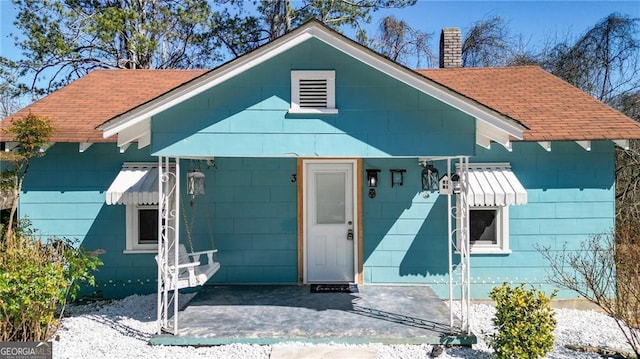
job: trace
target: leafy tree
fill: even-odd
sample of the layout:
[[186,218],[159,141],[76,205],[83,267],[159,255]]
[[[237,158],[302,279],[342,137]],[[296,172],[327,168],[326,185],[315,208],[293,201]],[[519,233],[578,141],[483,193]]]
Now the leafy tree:
[[11,125],[7,128],[7,133],[20,145],[12,151],[3,154],[3,160],[9,163],[8,168],[3,168],[0,185],[1,189],[9,190],[12,195],[12,203],[8,223],[5,234],[5,239],[11,239],[13,236],[14,219],[24,179],[29,169],[29,164],[32,158],[43,156],[45,152],[43,150],[49,142],[49,140],[54,131],[48,119],[30,113],[24,117],[14,120]]
[[403,7],[414,4],[417,0],[337,0],[333,1],[309,0],[292,2],[288,0],[263,0],[251,3],[240,0],[56,0],[47,1],[25,0],[12,0],[18,14],[14,24],[22,36],[15,37],[18,48],[22,50],[22,59],[0,64],[3,69],[19,69],[18,77],[27,77],[33,80],[19,89],[23,92],[27,91],[37,96],[46,94],[95,69],[106,68],[142,69],[149,68],[209,68],[231,56],[236,57],[284,34],[310,18],[315,18],[337,29],[348,27],[355,29],[362,42],[367,38],[362,25],[370,22],[372,13],[383,8]]
[[414,5],[417,0],[335,0],[331,1],[321,0],[303,0],[299,1],[281,0],[261,0],[256,4],[255,15],[246,15],[246,10],[243,4],[239,4],[235,13],[228,10],[219,13],[212,25],[212,30],[225,48],[234,56],[238,56],[265,43],[273,40],[285,34],[310,19],[314,18],[337,30],[348,28],[356,31],[356,39],[362,43],[367,43],[368,39],[364,26],[372,21],[372,13],[384,8],[399,8]]
[[32,76],[33,82],[26,87],[38,95],[47,93],[95,69],[104,68],[194,68],[208,66],[220,59],[210,36],[208,24],[213,12],[206,0],[75,0],[71,1],[57,0],[52,1],[12,0],[18,14],[14,24],[22,34],[21,40],[16,40],[16,44],[22,52],[23,58],[16,61],[13,67],[20,70],[19,76]]

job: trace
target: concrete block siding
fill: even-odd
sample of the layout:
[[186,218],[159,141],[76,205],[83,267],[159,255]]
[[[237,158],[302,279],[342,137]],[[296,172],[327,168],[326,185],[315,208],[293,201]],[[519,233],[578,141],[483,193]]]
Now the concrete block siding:
[[[614,170],[613,166],[614,146],[609,141],[595,142],[591,153],[572,142],[554,142],[551,153],[546,151],[536,143],[515,143],[511,153],[496,144],[491,150],[477,148],[477,156],[471,158],[471,162],[510,162],[513,170],[527,190],[529,198],[528,205],[510,207],[509,218],[511,254],[473,254],[471,261],[472,297],[485,298],[492,287],[505,281],[515,283],[526,282],[548,291],[553,289],[546,284],[548,262],[539,254],[537,247],[550,247],[554,250],[561,250],[565,244],[568,249],[577,249],[580,242],[591,235],[610,232],[614,225]],[[447,245],[446,240],[446,198],[433,194],[426,199],[417,192],[420,169],[415,160],[366,159],[364,168],[407,168],[404,187],[384,187],[387,182],[383,176],[376,199],[364,198],[365,252],[365,282],[380,283],[429,284],[441,297],[448,297]],[[559,292],[561,298],[574,297],[575,293]],[[445,165],[438,161],[435,167],[444,169]]]
[[[512,153],[495,146],[491,151],[479,149],[475,162],[510,162],[515,173],[528,191],[529,204],[510,208],[510,255],[472,255],[472,295],[483,299],[491,287],[504,281],[518,283],[523,281],[549,289],[544,285],[547,264],[537,251],[536,246],[551,246],[558,250],[565,244],[571,249],[591,234],[609,232],[614,220],[612,146],[605,142],[594,142],[592,152],[587,152],[574,143],[556,143],[551,153],[532,143],[516,143]],[[291,175],[296,172],[296,160],[292,158],[217,158],[215,168],[201,167],[207,178],[207,195],[193,199],[185,196],[182,206],[192,228],[192,243],[195,250],[212,248],[212,236],[222,267],[211,283],[297,283],[297,202],[296,183],[291,182]],[[96,144],[84,153],[78,153],[76,145],[56,143],[43,158],[34,160],[22,194],[21,215],[27,216],[43,236],[53,235],[78,239],[89,249],[105,249],[102,259],[106,264],[96,273],[100,289],[110,296],[155,291],[156,269],[152,254],[123,254],[125,243],[125,206],[106,206],[104,199],[106,190],[124,161],[154,161],[143,151],[132,150],[120,155],[113,144]],[[428,284],[443,298],[448,292],[446,229],[446,198],[433,193],[426,197],[420,190],[420,168],[416,159],[375,159],[367,158],[363,167],[381,169],[376,198],[364,197],[364,279],[367,284]],[[406,168],[404,186],[390,187],[390,168]],[[182,171],[199,166],[196,162],[182,161]],[[184,243],[186,239],[185,222],[181,221]],[[444,172],[444,162],[440,161],[434,164]],[[560,293],[564,297],[571,297],[572,293]]]

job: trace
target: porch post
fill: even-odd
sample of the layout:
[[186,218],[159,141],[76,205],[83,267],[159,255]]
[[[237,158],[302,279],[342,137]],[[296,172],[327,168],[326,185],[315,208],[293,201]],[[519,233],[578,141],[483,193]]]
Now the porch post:
[[165,278],[163,277],[164,271],[164,264],[166,260],[163,251],[163,208],[164,204],[162,172],[162,156],[158,156],[158,161],[158,221],[157,244],[157,253],[156,257],[157,267],[157,333],[158,335],[162,334],[162,328],[166,325],[163,321],[164,305],[164,288],[163,284]]
[[[454,330],[453,297],[454,293],[453,286],[453,245],[454,247],[453,236],[454,236],[453,229],[452,220],[454,216],[452,212],[452,195],[453,191],[451,189],[447,194],[447,226],[448,240],[448,261],[449,283],[449,292],[450,326],[450,331],[453,332]],[[452,176],[451,173],[451,159],[447,157],[447,164],[446,175],[450,182],[449,185],[452,186],[451,181]]]
[[[174,289],[172,295],[169,294],[170,288],[177,288],[177,275],[169,276],[170,269],[176,272],[179,258],[178,254],[179,208],[179,161],[177,157],[173,172],[169,157],[159,157],[158,164],[159,187],[158,212],[158,253],[157,257],[158,271],[158,334],[162,334],[162,330],[177,334],[178,329],[177,325],[178,299],[178,290]],[[173,325],[169,325],[169,306],[173,300]],[[173,259],[169,254],[173,253]],[[170,259],[174,263],[169,263]],[[169,283],[171,277],[172,283]]]
[[468,186],[468,161],[468,157],[461,157],[459,163],[461,173],[460,180],[460,205],[459,212],[461,228],[458,229],[457,234],[458,249],[460,254],[460,276],[461,308],[461,329],[463,333],[470,334],[470,278],[469,223]]
[[175,270],[173,277],[173,281],[172,288],[174,288],[173,293],[173,334],[178,335],[178,318],[179,300],[178,279],[179,267],[178,269],[179,261],[179,254],[180,206],[179,207],[180,199],[180,158],[176,157],[175,160],[175,175],[174,200],[172,204],[174,215],[173,217],[174,221],[174,229],[171,241],[173,246],[174,256],[174,261],[173,265]]

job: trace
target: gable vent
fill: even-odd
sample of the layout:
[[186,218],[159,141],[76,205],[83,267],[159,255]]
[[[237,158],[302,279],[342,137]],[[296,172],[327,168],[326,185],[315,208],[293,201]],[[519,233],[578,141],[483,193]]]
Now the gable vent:
[[335,106],[335,71],[291,71],[291,106],[289,110],[290,113],[320,113],[333,114],[337,113]]
[[299,106],[302,108],[327,108],[327,79],[300,79],[299,82]]

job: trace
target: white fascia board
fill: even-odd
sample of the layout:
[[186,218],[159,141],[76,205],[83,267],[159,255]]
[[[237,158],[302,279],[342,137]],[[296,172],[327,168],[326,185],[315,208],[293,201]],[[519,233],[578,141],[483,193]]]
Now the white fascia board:
[[148,117],[138,122],[127,127],[118,132],[118,136],[117,145],[122,146],[135,140],[145,135],[146,134],[150,134],[151,128],[151,119],[152,118]]
[[587,140],[583,141],[575,141],[576,143],[587,151],[591,151],[591,141]]
[[83,143],[79,143],[79,152],[84,152],[94,143],[90,142],[81,142]]
[[476,134],[490,139],[502,145],[509,143],[510,139],[509,135],[502,130],[488,123],[483,121],[480,119],[476,118]]
[[285,41],[275,41],[255,50],[255,52],[228,63],[176,89],[122,115],[116,117],[108,122],[96,128],[103,131],[103,137],[108,138],[122,131],[127,128],[185,101],[221,83],[242,73],[247,70],[282,53],[314,37],[307,32],[302,32],[292,38]]
[[314,37],[370,66],[455,108],[495,127],[518,139],[522,139],[525,128],[501,114],[471,100],[445,87],[427,79],[418,73],[384,58],[370,50],[355,44],[347,40],[318,24],[312,23],[299,32],[295,30],[279,39],[267,44],[251,53],[230,62],[152,101],[111,120],[97,128],[103,131],[103,138],[111,137],[126,128],[155,115],[213,87]]
[[625,150],[629,150],[630,148],[630,142],[629,140],[621,139],[619,140],[613,140],[614,143],[618,146]]

